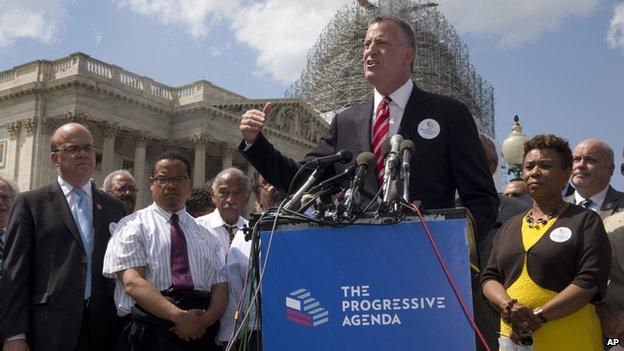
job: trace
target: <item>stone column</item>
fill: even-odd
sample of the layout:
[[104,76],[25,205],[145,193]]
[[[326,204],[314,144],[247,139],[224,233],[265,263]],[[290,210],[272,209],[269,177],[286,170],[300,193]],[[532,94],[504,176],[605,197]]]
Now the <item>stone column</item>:
[[114,166],[115,138],[120,128],[119,124],[116,122],[110,122],[106,121],[102,126],[103,133],[104,135],[102,151],[102,158],[101,173],[102,177],[105,177],[114,170]]
[[6,170],[6,175],[9,180],[16,181],[17,179],[17,172],[19,164],[19,146],[18,141],[21,129],[21,121],[14,121],[7,124],[6,127],[9,135],[9,139],[7,145],[5,164]]
[[232,154],[235,148],[231,145],[227,143],[223,143],[221,146],[221,150],[223,154],[222,163],[222,170],[232,167],[233,163],[233,154]]
[[25,138],[19,150],[19,168],[18,172],[19,176],[17,180],[20,191],[26,191],[34,188],[32,183],[34,168],[34,159],[36,152],[35,148],[34,137],[37,125],[37,119],[30,117],[21,121],[21,125],[25,132]]
[[152,136],[148,133],[140,131],[135,133],[133,136],[135,142],[134,163],[134,174],[133,174],[139,190],[137,196],[137,209],[144,208],[151,199],[151,197],[147,190],[148,188],[148,181],[149,175],[146,174],[146,150],[147,142]]
[[51,152],[50,145],[50,138],[52,134],[58,126],[58,124],[56,120],[49,118],[43,118],[41,122],[41,138],[39,139],[41,144],[40,149],[42,152],[41,177],[40,176],[39,186],[44,186],[42,185],[48,184],[55,180],[57,175],[55,167],[50,158],[49,153]]
[[194,156],[193,183],[193,187],[198,187],[203,185],[205,181],[206,165],[206,144],[211,141],[207,134],[203,132],[198,132],[193,135],[190,139],[195,146],[194,150],[195,152]]

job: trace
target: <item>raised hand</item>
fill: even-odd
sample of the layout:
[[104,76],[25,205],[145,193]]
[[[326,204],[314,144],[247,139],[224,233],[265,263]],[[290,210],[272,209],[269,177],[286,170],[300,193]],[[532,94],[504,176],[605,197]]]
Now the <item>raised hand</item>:
[[271,102],[267,102],[261,111],[256,109],[246,111],[241,118],[240,126],[239,129],[240,129],[244,140],[248,143],[253,143],[256,139],[259,133],[261,132],[264,125],[267,117],[272,109],[273,104]]

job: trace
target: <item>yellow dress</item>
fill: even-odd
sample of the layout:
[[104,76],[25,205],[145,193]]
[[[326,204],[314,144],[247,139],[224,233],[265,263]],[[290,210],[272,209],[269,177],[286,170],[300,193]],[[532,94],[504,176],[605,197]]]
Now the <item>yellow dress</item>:
[[[588,303],[581,309],[560,319],[549,321],[533,334],[534,351],[602,351],[602,334],[599,320],[596,314],[594,305]],[[525,251],[524,262],[521,273],[517,279],[507,290],[509,296],[516,299],[522,304],[533,309],[542,306],[558,294],[542,287],[532,280],[528,273],[526,265],[526,253],[544,234],[555,222],[557,218],[550,219],[545,225],[534,228],[529,228],[525,218],[523,218],[521,232]],[[501,319],[501,333],[507,335],[511,334],[511,326]]]

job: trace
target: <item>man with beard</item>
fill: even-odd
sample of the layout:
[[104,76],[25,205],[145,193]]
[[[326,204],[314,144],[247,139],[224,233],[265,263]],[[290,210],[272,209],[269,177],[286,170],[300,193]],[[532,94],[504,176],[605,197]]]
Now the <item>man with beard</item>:
[[616,190],[609,185],[614,169],[614,154],[609,145],[602,141],[595,139],[587,139],[579,143],[573,150],[573,159],[571,180],[576,190],[573,195],[566,197],[566,201],[597,212],[603,220],[612,215],[624,209],[624,193]]
[[129,172],[124,170],[118,170],[110,173],[105,179],[103,183],[103,190],[108,194],[118,199],[124,203],[124,207],[127,214],[130,214],[134,212],[137,198],[137,188],[135,180]]
[[169,151],[160,155],[154,165],[150,188],[155,203],[122,219],[116,228],[106,252],[103,274],[116,279],[115,298],[118,314],[125,319],[117,350],[201,350],[208,351],[217,349],[214,341],[218,328],[218,320],[227,306],[228,292],[220,243],[210,231],[198,224],[184,207],[192,186],[189,163],[180,153]]

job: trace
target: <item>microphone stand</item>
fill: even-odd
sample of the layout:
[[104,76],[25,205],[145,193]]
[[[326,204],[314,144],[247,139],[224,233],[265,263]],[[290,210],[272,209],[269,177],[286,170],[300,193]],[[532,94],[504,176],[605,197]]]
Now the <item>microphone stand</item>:
[[284,206],[284,208],[292,210],[292,208],[301,198],[304,194],[310,187],[310,186],[316,182],[319,171],[322,167],[317,167],[302,186],[298,190]]

